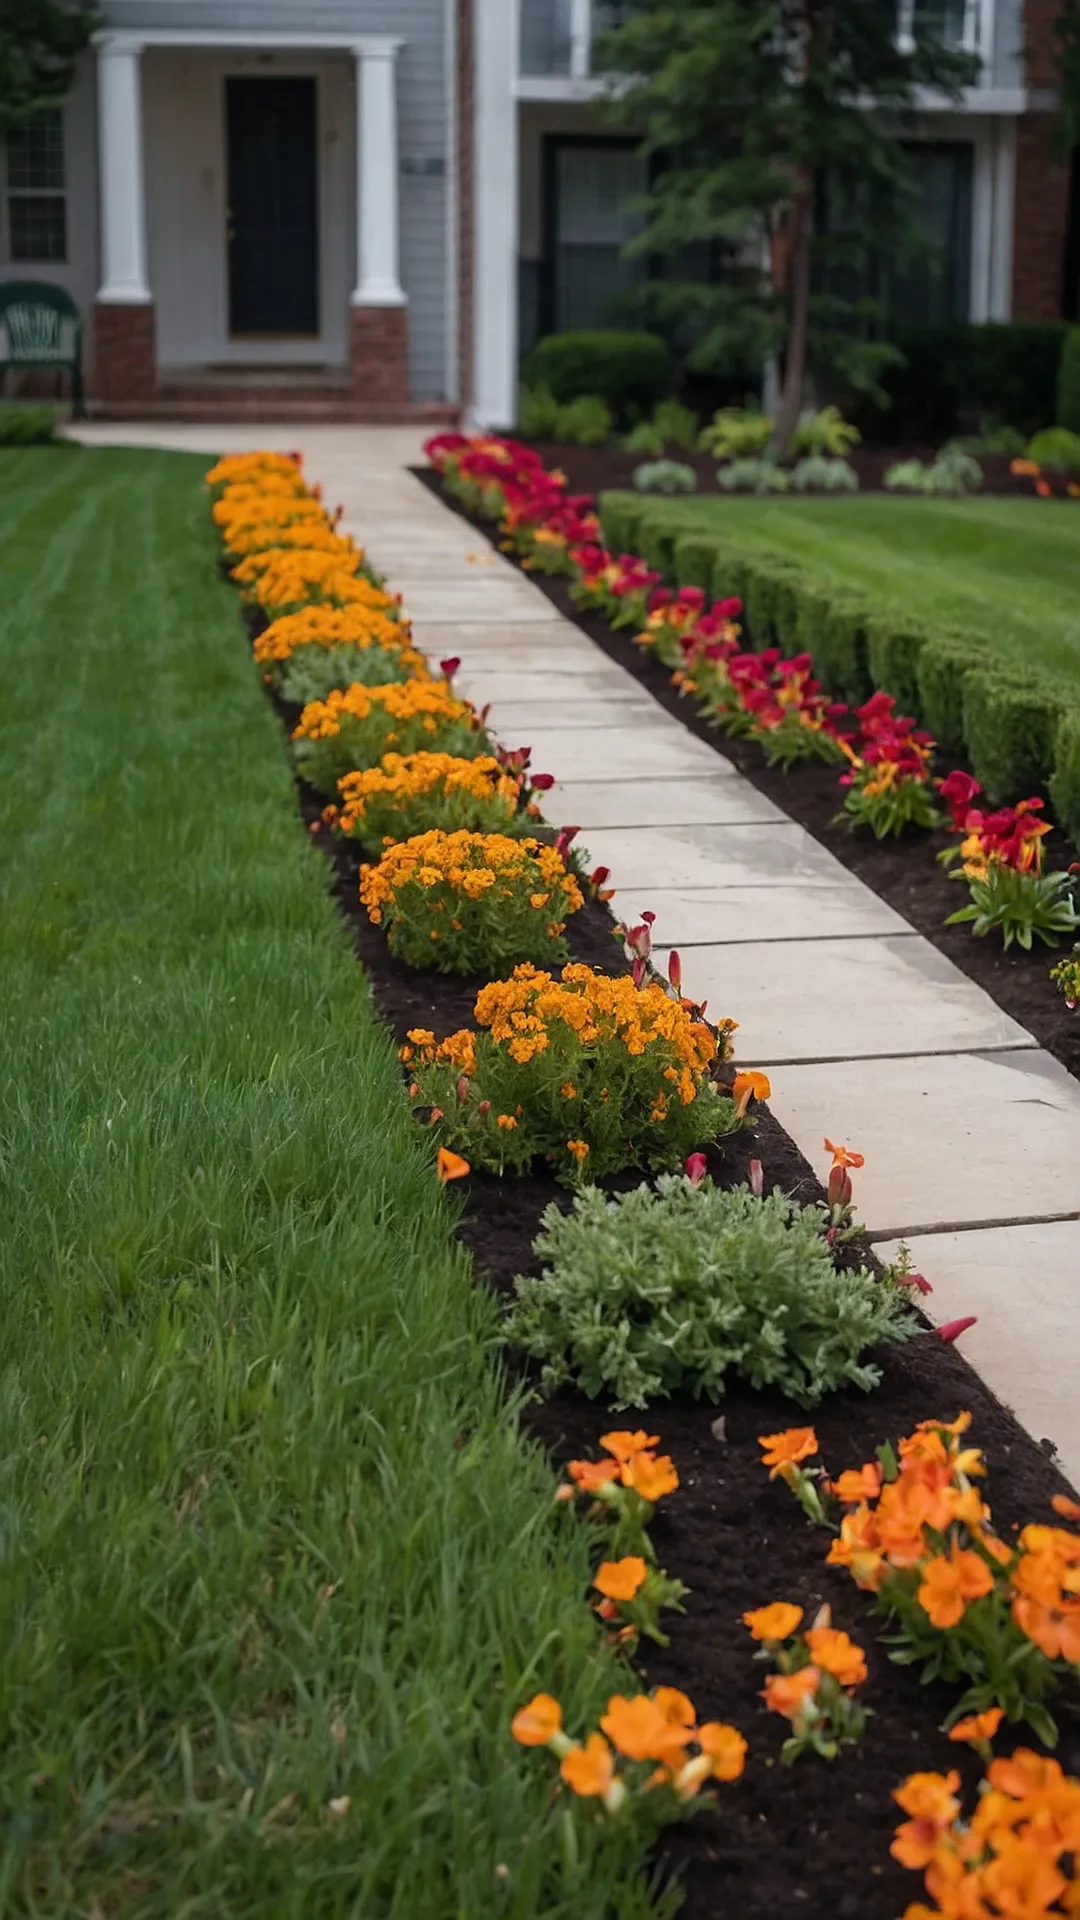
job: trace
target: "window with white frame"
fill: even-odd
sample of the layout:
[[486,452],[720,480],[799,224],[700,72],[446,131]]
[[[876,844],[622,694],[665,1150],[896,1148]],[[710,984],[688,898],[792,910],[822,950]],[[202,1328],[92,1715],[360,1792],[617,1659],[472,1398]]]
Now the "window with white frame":
[[46,107],[38,110],[7,133],[7,208],[9,255],[11,261],[51,263],[67,260],[67,220],[63,114],[61,107]]

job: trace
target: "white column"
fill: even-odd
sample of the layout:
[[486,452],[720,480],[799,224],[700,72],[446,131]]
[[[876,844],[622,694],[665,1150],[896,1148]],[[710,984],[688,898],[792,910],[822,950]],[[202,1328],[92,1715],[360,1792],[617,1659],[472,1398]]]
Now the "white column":
[[107,36],[98,45],[98,99],[101,224],[102,284],[97,297],[101,304],[150,304],[152,298],[147,279],[141,85],[141,41],[126,35]]
[[350,301],[355,307],[399,307],[407,303],[399,278],[399,158],[396,99],[396,58],[401,42],[392,39],[362,41],[353,48],[356,60],[357,248],[357,284]]
[[592,25],[592,9],[591,0],[570,0],[571,39],[570,52],[570,73],[573,78],[587,78],[591,70]]
[[514,424],[517,410],[518,267],[518,109],[516,94],[518,62],[518,0],[476,0],[475,31],[475,140],[474,391],[472,416],[476,425],[501,429]]

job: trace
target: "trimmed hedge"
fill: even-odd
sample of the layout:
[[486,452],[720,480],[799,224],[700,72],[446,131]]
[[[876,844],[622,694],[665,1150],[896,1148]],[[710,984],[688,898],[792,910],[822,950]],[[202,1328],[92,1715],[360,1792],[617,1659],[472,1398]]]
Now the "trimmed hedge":
[[976,429],[984,417],[1012,426],[1028,437],[1057,419],[1059,369],[1067,328],[1063,321],[963,324],[921,329],[901,334],[896,342],[905,356],[904,365],[886,369],[881,380],[892,406],[865,423],[877,438],[892,444],[939,444],[951,436]]
[[746,633],[751,646],[810,652],[819,681],[834,695],[858,706],[877,688],[888,692],[932,734],[946,753],[966,754],[992,805],[1048,789],[1057,818],[1072,836],[1080,839],[1080,692],[1060,688],[1045,676],[1020,673],[978,636],[876,608],[857,594],[806,573],[783,552],[724,532],[684,526],[670,505],[612,492],[601,497],[599,506],[605,542],[616,551],[637,552],[675,585],[695,585],[715,599],[737,594],[743,599]]
[[555,400],[564,405],[584,395],[600,396],[623,423],[650,414],[656,402],[670,394],[672,383],[671,357],[665,342],[654,334],[628,330],[571,331],[545,336],[525,356],[521,372],[527,385],[547,390]]
[[1056,423],[1076,434],[1080,434],[1080,326],[1069,326],[1062,350],[1058,379]]

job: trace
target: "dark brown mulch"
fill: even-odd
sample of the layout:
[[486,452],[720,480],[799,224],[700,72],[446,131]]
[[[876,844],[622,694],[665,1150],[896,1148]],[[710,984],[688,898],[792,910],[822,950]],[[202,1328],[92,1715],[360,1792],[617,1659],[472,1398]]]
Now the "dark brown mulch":
[[[757,1436],[810,1418],[784,1397],[735,1385],[718,1409],[681,1396],[639,1413],[613,1415],[573,1390],[529,1404],[527,1426],[559,1461],[596,1452],[598,1435],[610,1426],[648,1424],[679,1467],[680,1490],[660,1509],[652,1532],[662,1565],[690,1588],[684,1617],[672,1616],[667,1650],[645,1644],[636,1661],[648,1684],[678,1685],[692,1697],[701,1716],[733,1721],[751,1743],[747,1772],[739,1783],[704,1796],[697,1817],[665,1835],[659,1857],[685,1887],[684,1920],[773,1920],[789,1912],[820,1920],[893,1920],[920,1891],[918,1878],[896,1867],[887,1852],[897,1818],[891,1791],[910,1770],[957,1765],[959,1752],[938,1730],[954,1696],[940,1687],[921,1689],[913,1673],[894,1667],[877,1643],[867,1596],[823,1562],[828,1538],[807,1526],[789,1494],[761,1468]],[[995,1517],[1002,1528],[1052,1516],[1049,1497],[1066,1486],[1048,1455],[992,1396],[958,1352],[927,1331],[882,1358],[883,1382],[876,1394],[838,1393],[812,1418],[833,1471],[869,1458],[881,1440],[907,1432],[927,1415],[972,1411],[975,1439],[987,1452]],[[867,1652],[871,1675],[863,1695],[874,1716],[862,1745],[832,1766],[808,1757],[789,1771],[778,1764],[786,1724],[765,1712],[758,1697],[764,1674],[741,1622],[742,1611],[777,1598],[794,1599],[810,1614],[825,1600]],[[408,972],[390,957],[383,934],[368,924],[357,900],[358,849],[315,833],[332,867],[330,885],[349,924],[378,1009],[400,1039],[417,1022],[444,1034],[468,1020],[476,983]],[[482,1277],[506,1294],[516,1273],[537,1270],[531,1247],[545,1206],[570,1204],[566,1191],[542,1167],[512,1182],[477,1172],[457,1189],[465,1208],[461,1231]],[[823,1193],[807,1162],[767,1109],[761,1109],[755,1128],[709,1154],[710,1173],[723,1186],[744,1181],[750,1158],[760,1158],[767,1182],[810,1204]],[[615,971],[625,968],[606,910],[591,901],[567,929],[573,956]],[[1064,1724],[1060,1758],[1080,1771],[1080,1732],[1071,1720]],[[322,798],[298,782],[298,809],[309,830],[321,812]],[[962,1753],[958,1761],[973,1785],[978,1771]],[[868,1249],[856,1246],[846,1257],[874,1260]],[[293,716],[276,700],[283,721]]]
[[[572,493],[609,491],[632,489],[634,471],[653,457],[630,453],[614,446],[587,448],[539,441],[527,442],[541,455],[546,466],[560,469],[566,474]],[[859,448],[849,457],[858,477],[861,491],[883,491],[885,473],[898,461],[916,458],[932,462],[937,449],[927,446],[899,449]],[[984,474],[982,492],[994,495],[1033,495],[1032,479],[1011,474],[1009,457],[981,456],[979,462]],[[676,452],[668,456],[694,468],[698,492],[717,493],[717,460],[708,454]],[[844,495],[815,497],[850,498]]]
[[[945,919],[968,899],[964,887],[947,876],[936,855],[953,842],[948,835],[911,831],[898,840],[878,842],[835,821],[843,797],[836,768],[807,764],[786,772],[768,767],[761,751],[750,743],[721,737],[672,684],[670,672],[660,661],[636,645],[629,633],[613,631],[600,616],[577,609],[564,579],[531,573],[529,579],[611,659],[626,669],[671,714],[736,765],[752,785],[772,799],[971,978],[1074,1075],[1080,1076],[1080,1013],[1071,1013],[1049,980],[1049,969],[1061,954],[1037,942],[1030,953],[1015,946],[1006,953],[996,936],[976,940],[968,926],[946,927]],[[1064,867],[1080,857],[1080,852],[1057,831],[1052,842],[1054,867]],[[430,469],[414,469],[415,475],[452,510],[461,512]],[[494,545],[498,539],[490,524],[464,515]]]

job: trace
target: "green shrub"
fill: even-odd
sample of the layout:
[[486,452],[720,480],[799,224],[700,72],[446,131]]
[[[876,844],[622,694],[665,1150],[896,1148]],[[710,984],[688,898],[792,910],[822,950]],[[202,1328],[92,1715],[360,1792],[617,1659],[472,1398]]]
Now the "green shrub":
[[674,578],[678,586],[698,587],[709,598],[725,597],[733,590],[724,584],[717,586],[716,582],[720,564],[720,550],[716,541],[707,534],[682,534],[676,539],[674,553]]
[[641,464],[633,473],[633,482],[636,489],[643,492],[653,492],[671,496],[682,493],[686,494],[693,493],[698,486],[694,469],[685,463],[667,459],[663,459]]
[[838,407],[829,405],[816,412],[812,411],[803,414],[796,429],[793,441],[794,451],[799,454],[842,458],[860,443],[862,436],[858,429],[844,419]]
[[884,369],[880,381],[892,403],[874,422],[876,435],[894,445],[918,443],[938,445],[952,436],[984,424],[1006,421],[1027,437],[1056,418],[1059,369],[1066,328],[1063,322],[965,324],[915,330],[897,335],[905,363]]
[[798,620],[801,580],[797,566],[780,557],[751,554],[746,558],[743,591],[746,624],[754,647],[760,651],[773,645],[789,651],[797,646]]
[[992,804],[1026,795],[1046,784],[1053,761],[1054,738],[1061,709],[1061,698],[1051,685],[1012,674],[993,663],[966,673],[962,697],[964,738],[973,771]]
[[931,464],[914,458],[891,465],[885,476],[885,485],[888,489],[949,497],[958,497],[977,490],[982,486],[983,474],[977,461],[954,443],[943,448]]
[[868,605],[855,595],[822,587],[805,586],[800,593],[796,626],[796,647],[811,653],[817,678],[834,695],[856,706],[866,700],[875,688],[869,674],[867,629],[870,613]]
[[720,461],[762,456],[766,452],[773,434],[774,422],[772,417],[757,410],[742,408],[722,408],[715,413],[712,420],[701,432],[698,443],[701,450],[710,453]]
[[788,492],[791,484],[790,474],[769,458],[748,456],[735,459],[717,470],[717,484],[723,490],[763,494]]
[[791,487],[797,491],[823,491],[828,492],[857,491],[859,487],[858,475],[846,459],[813,452],[800,459],[790,473]]
[[945,751],[962,752],[965,747],[964,720],[964,688],[968,674],[985,666],[993,659],[988,650],[973,639],[943,631],[931,634],[919,650],[916,666],[918,697],[916,711],[924,726]]
[[1062,348],[1058,377],[1056,410],[1054,416],[1061,426],[1076,435],[1080,435],[1080,327],[1074,325],[1067,329]]
[[582,394],[567,404],[557,407],[555,437],[560,443],[585,447],[604,445],[611,437],[614,427],[614,416],[606,401],[596,394]]
[[1054,738],[1053,753],[1054,772],[1049,783],[1049,796],[1056,816],[1063,830],[1075,840],[1080,840],[1080,704],[1066,707],[1059,716]]
[[647,510],[647,502],[629,492],[608,492],[600,495],[598,505],[604,543],[615,555],[640,553],[639,532],[642,519]]
[[667,347],[660,338],[647,332],[609,330],[568,332],[550,335],[538,342],[524,359],[523,374],[529,385],[545,387],[560,403],[566,404],[585,394],[600,396],[619,419],[627,424],[655,406],[671,389],[671,363]]
[[922,705],[918,676],[918,665],[922,649],[931,637],[930,630],[914,619],[891,613],[870,614],[866,624],[867,665],[873,685],[894,695],[900,711],[906,714],[918,714]]
[[17,446],[46,444],[54,440],[60,416],[58,408],[50,404],[7,403],[0,403],[0,445]]
[[658,515],[650,516],[647,512],[637,524],[635,551],[652,567],[661,572],[667,579],[675,580],[675,544],[680,536],[681,530],[676,520]]
[[761,1199],[745,1188],[723,1190],[671,1175],[612,1198],[593,1188],[575,1197],[572,1214],[549,1205],[535,1248],[545,1267],[541,1278],[518,1278],[508,1337],[525,1353],[542,1362],[545,1389],[571,1382],[615,1408],[646,1406],[653,1398],[687,1390],[714,1401],[722,1396],[729,1372],[744,1377],[756,1389],[775,1387],[807,1409],[844,1385],[870,1390],[880,1382],[880,1369],[868,1357],[873,1348],[910,1337],[919,1326],[896,1288],[865,1271],[837,1272],[825,1243],[821,1210],[800,1207],[779,1192]]
[[517,431],[525,440],[550,441],[557,439],[560,408],[553,395],[545,388],[522,385],[519,390]]
[[658,403],[649,420],[641,422],[627,435],[625,442],[626,449],[631,452],[662,457],[669,446],[685,452],[693,451],[697,444],[697,417],[691,409],[673,398]]
[[1027,456],[1039,465],[1052,471],[1072,476],[1080,474],[1080,436],[1063,426],[1055,426],[1036,434],[1028,443]]

